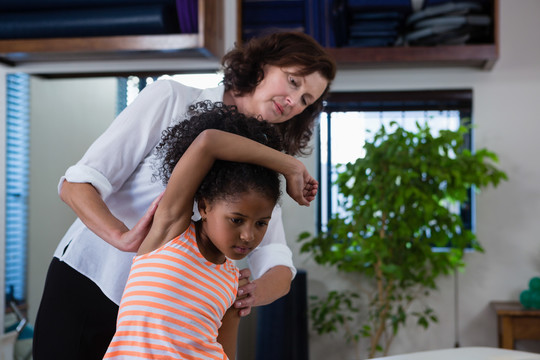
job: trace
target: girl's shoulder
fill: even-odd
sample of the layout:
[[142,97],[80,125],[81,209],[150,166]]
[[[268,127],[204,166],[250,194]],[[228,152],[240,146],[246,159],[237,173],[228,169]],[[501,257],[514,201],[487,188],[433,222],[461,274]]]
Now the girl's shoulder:
[[181,234],[167,241],[157,248],[147,253],[140,255],[138,255],[134,258],[139,259],[146,258],[154,256],[170,250],[173,248],[179,249],[183,252],[199,253],[196,241],[195,228],[194,222],[192,221],[187,229]]
[[173,239],[167,243],[172,245],[175,244],[180,245],[195,246],[196,248],[196,235],[195,224],[192,220],[190,224],[188,227],[184,232]]

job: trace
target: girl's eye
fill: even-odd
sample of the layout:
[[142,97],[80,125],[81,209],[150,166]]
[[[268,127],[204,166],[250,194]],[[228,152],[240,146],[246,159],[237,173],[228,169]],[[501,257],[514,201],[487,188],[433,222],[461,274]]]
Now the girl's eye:
[[259,221],[258,223],[257,221],[257,225],[263,227],[268,225],[268,222],[263,221]]
[[308,106],[308,104],[304,97],[301,98],[302,103],[304,106]]
[[239,224],[243,221],[241,219],[237,218],[231,218],[231,222],[235,224]]

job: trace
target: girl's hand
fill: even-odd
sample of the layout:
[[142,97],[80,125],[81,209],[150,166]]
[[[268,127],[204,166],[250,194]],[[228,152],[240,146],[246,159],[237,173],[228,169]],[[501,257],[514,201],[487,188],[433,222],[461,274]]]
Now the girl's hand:
[[309,173],[303,164],[298,160],[298,165],[295,171],[290,174],[284,174],[287,183],[286,186],[287,192],[292,199],[296,201],[300,205],[309,206],[310,202],[314,200],[318,190],[318,183]]
[[303,193],[303,197],[309,202],[312,202],[315,198],[316,195],[318,191],[318,187],[319,185],[317,181],[310,176],[311,179],[307,181],[307,182],[304,187]]

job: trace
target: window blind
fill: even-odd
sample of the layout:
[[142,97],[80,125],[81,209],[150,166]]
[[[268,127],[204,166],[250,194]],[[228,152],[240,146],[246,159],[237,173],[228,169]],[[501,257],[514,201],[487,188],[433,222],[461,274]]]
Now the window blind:
[[18,301],[24,300],[26,295],[27,235],[28,194],[29,190],[28,184],[29,174],[29,74],[7,74],[7,101],[6,148],[6,222],[5,277],[6,295],[12,296]]
[[125,108],[127,106],[128,82],[128,78],[126,77],[117,77],[117,96],[116,111],[116,115],[120,114]]

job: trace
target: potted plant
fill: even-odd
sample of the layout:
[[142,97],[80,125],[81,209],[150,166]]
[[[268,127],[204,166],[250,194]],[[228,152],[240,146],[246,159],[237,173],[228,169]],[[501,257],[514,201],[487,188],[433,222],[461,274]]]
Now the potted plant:
[[505,173],[496,168],[497,156],[484,148],[473,153],[463,148],[464,135],[470,128],[462,127],[457,131],[444,130],[434,137],[428,125],[418,127],[416,132],[407,131],[396,123],[391,123],[392,133],[383,127],[375,134],[373,141],[365,143],[365,157],[341,167],[336,183],[342,198],[340,205],[343,211],[329,219],[327,230],[316,235],[300,234],[301,252],[311,254],[317,264],[336,267],[338,271],[351,274],[362,291],[330,291],[325,298],[312,298],[310,314],[314,329],[320,334],[331,333],[343,329],[348,340],[359,344],[362,338],[369,338],[369,358],[380,352],[386,355],[394,337],[410,317],[415,318],[418,325],[427,328],[431,322],[437,322],[437,314],[427,305],[419,304],[421,299],[437,288],[436,279],[464,267],[463,255],[466,248],[483,251],[473,232],[465,228],[459,212],[450,210],[452,204],[465,204],[471,189],[475,191],[490,185],[495,186],[507,178]]

